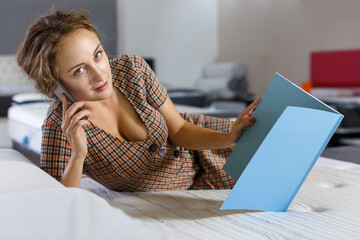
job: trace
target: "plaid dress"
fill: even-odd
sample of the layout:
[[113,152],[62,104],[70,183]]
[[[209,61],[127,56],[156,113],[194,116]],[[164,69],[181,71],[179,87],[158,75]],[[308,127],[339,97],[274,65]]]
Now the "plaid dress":
[[[163,117],[157,110],[165,101],[167,97],[166,89],[160,85],[153,72],[142,58],[132,55],[124,55],[120,57],[111,59],[110,63],[114,87],[118,88],[127,98],[143,121],[148,131],[148,139],[134,142],[121,140],[109,134],[100,128],[93,124],[84,127],[88,141],[88,153],[85,159],[83,172],[87,175],[110,189],[118,191],[150,191],[173,190],[202,189],[217,189],[232,188],[235,182],[222,168],[232,149],[206,150],[192,150],[175,146],[169,142],[167,126]],[[61,128],[62,114],[62,106],[61,101],[55,100],[50,107],[43,125],[42,132],[41,168],[58,180],[60,180],[71,154],[70,146]],[[189,122],[217,131],[226,132],[230,130],[230,120],[185,113],[181,115]]]

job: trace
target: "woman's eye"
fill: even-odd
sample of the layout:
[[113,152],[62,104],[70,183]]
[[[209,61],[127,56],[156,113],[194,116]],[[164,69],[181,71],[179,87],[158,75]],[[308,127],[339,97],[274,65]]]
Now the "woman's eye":
[[83,68],[80,68],[76,70],[74,74],[77,75],[81,74],[84,70]]
[[100,52],[96,53],[95,58],[96,60],[101,58],[102,54],[102,51],[98,51]]

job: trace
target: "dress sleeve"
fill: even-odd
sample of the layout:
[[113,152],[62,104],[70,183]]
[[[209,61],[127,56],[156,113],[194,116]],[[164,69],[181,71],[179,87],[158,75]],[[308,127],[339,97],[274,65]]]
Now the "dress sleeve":
[[165,101],[167,97],[167,92],[165,87],[159,83],[159,82],[155,74],[148,64],[147,65],[146,61],[139,57],[137,57],[137,61],[139,64],[141,74],[143,79],[145,83],[146,91],[146,99],[149,104],[156,109],[162,106],[162,105]]
[[42,126],[42,139],[41,156],[40,167],[46,172],[52,176],[59,181],[60,181],[62,175],[64,171],[71,154],[70,147],[60,127],[55,124],[51,123],[47,123]]

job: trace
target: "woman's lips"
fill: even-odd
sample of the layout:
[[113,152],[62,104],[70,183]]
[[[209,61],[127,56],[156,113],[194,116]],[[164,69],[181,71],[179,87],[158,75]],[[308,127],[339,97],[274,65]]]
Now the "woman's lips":
[[98,91],[102,91],[106,89],[107,89],[108,85],[108,81],[107,80],[104,84],[94,90]]

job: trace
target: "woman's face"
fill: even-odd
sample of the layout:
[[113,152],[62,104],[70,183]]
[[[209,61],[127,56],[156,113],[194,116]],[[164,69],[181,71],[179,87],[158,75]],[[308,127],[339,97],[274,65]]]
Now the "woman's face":
[[93,101],[104,100],[111,96],[113,90],[112,81],[112,76],[108,58],[97,36],[94,32],[84,29],[78,29],[68,34],[61,38],[57,46],[57,53],[55,58],[55,62],[58,68],[60,80],[77,100]]

